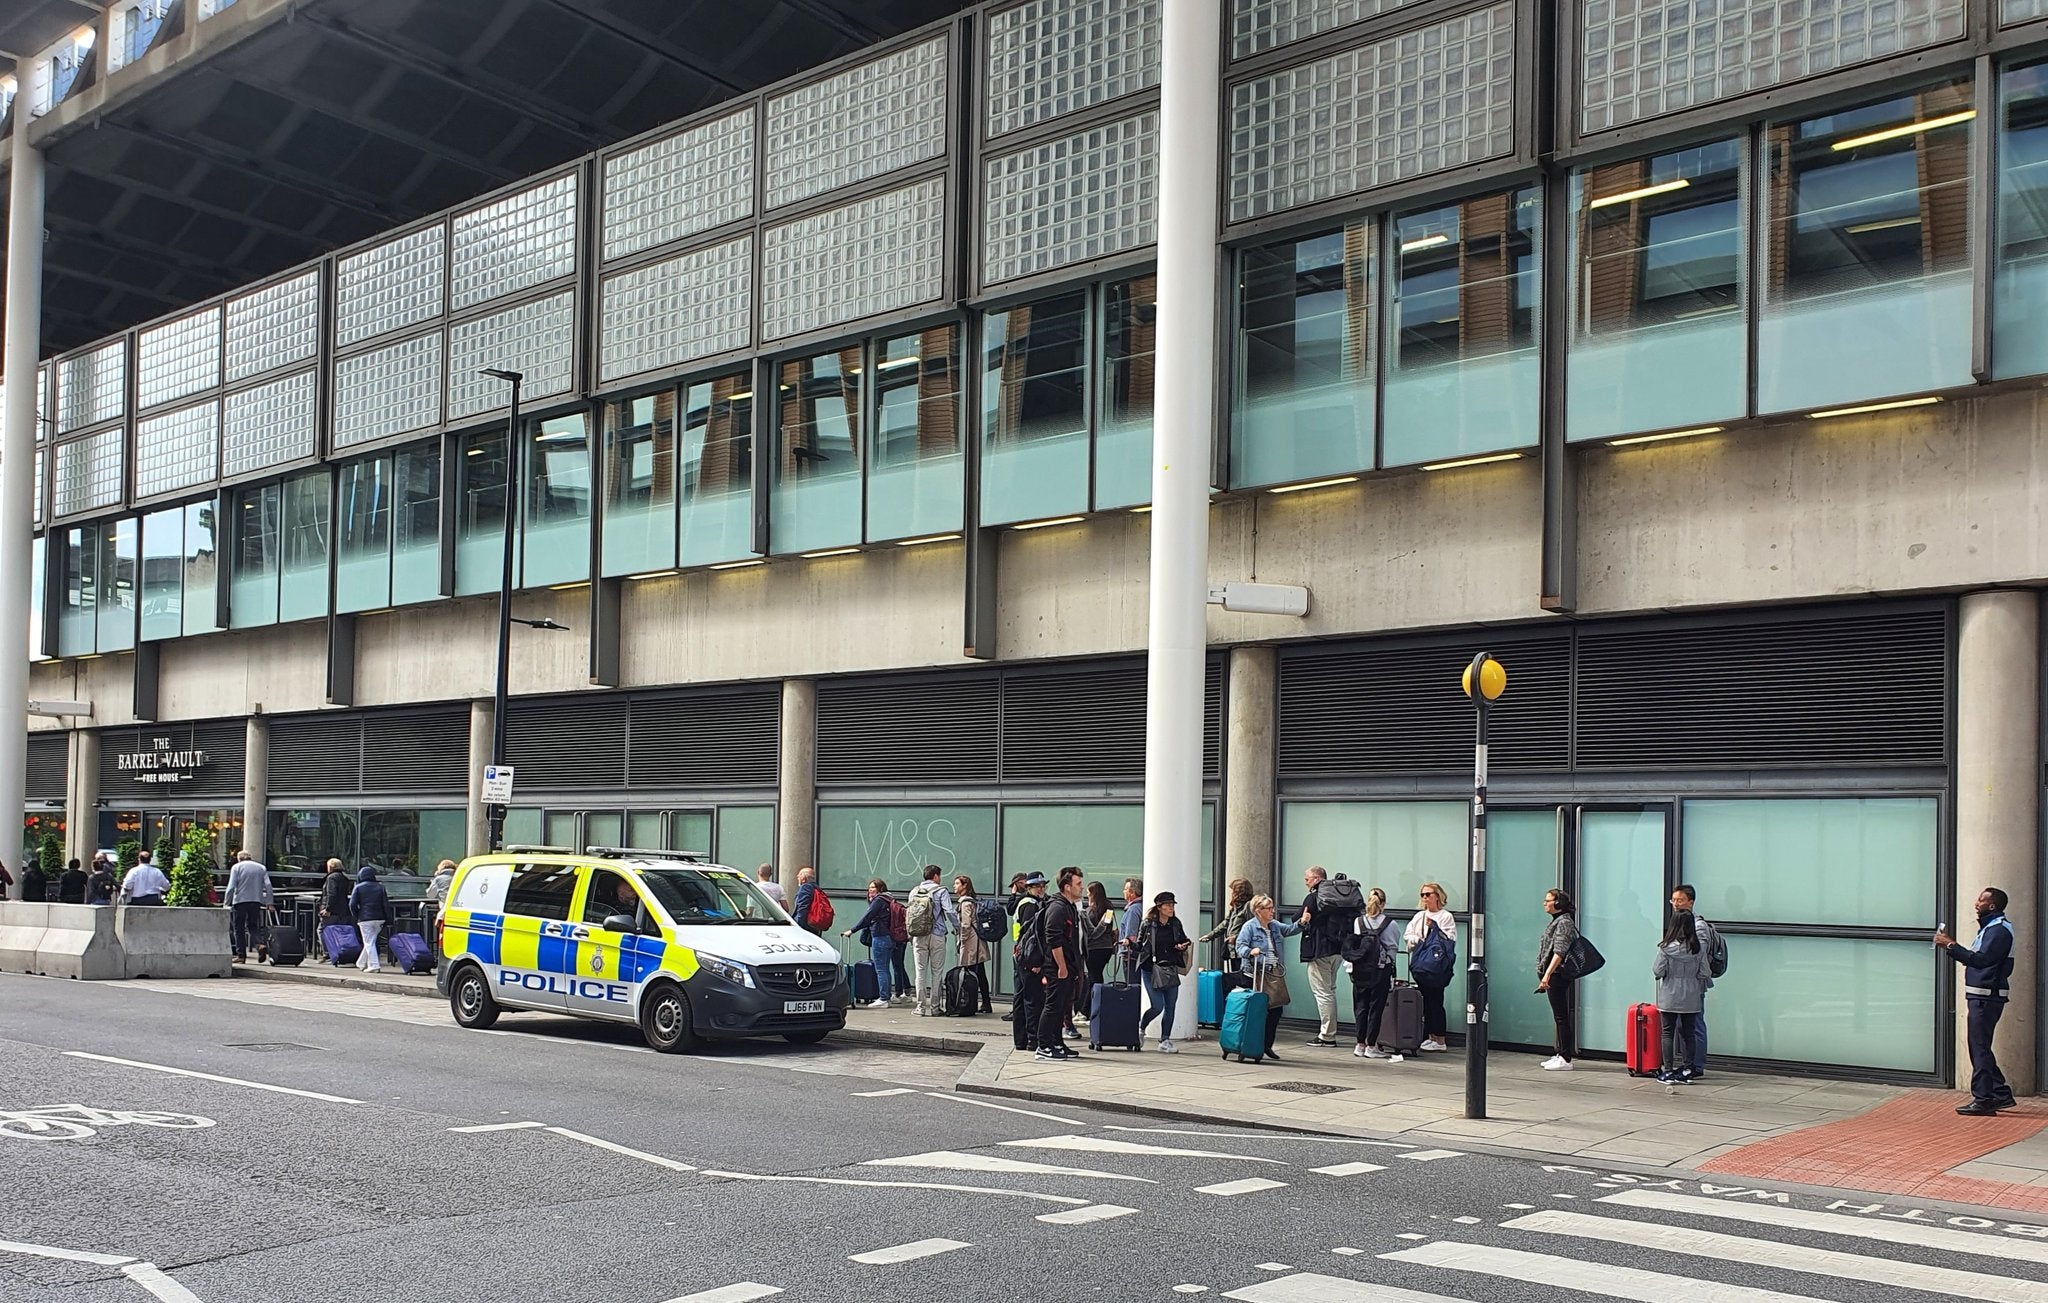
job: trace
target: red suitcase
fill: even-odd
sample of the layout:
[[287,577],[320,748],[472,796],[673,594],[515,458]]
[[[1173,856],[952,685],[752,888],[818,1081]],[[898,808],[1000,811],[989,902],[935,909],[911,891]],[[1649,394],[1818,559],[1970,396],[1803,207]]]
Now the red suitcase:
[[1653,1076],[1661,1069],[1661,1021],[1658,1010],[1653,1004],[1640,1003],[1629,1006],[1625,1016],[1625,1056],[1627,1072],[1633,1077]]

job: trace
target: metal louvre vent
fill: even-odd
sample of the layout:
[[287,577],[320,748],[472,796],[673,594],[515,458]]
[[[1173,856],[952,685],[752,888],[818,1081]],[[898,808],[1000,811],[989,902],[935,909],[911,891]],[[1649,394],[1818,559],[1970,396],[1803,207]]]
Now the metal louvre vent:
[[440,794],[465,794],[468,790],[469,715],[466,708],[426,708],[375,713],[362,717],[362,788],[366,791],[409,791]]
[[[102,731],[99,785],[103,799],[147,800],[162,804],[180,804],[194,799],[231,801],[238,804],[243,797],[246,733],[244,721],[236,720],[191,724],[164,724]],[[158,739],[167,740],[171,749],[204,751],[206,759],[190,776],[174,784],[148,780],[154,774],[121,769],[120,755],[159,750]]]
[[820,683],[818,690],[817,782],[821,785],[914,782],[994,783],[998,775],[999,725],[999,675],[961,673],[941,679]]
[[271,718],[268,725],[269,791],[279,795],[323,795],[359,792],[362,788],[362,719],[358,716],[316,715]]
[[1224,707],[1226,690],[1226,662],[1222,657],[1212,656],[1206,664],[1204,692],[1204,738],[1203,777],[1210,779],[1220,778],[1224,740]]
[[1001,777],[1004,782],[1054,781],[1131,778],[1143,774],[1146,731],[1146,688],[1144,667],[1140,662],[1067,668],[1053,672],[1005,674],[1002,686],[1001,721]]
[[66,795],[68,768],[68,732],[41,733],[28,736],[24,792],[25,799],[62,800]]
[[617,789],[625,784],[628,708],[624,697],[594,695],[542,701],[513,700],[507,709],[505,761],[514,767],[520,787],[527,790]]
[[640,788],[693,788],[718,785],[775,785],[778,778],[780,738],[780,690],[769,684],[734,691],[637,697],[630,701],[630,730],[627,783]]
[[[1280,665],[1278,771],[1284,776],[1470,770],[1473,758],[1473,709],[1458,685],[1468,654],[1461,647],[1437,646],[1310,648],[1284,654]],[[1570,729],[1570,639],[1564,635],[1523,642],[1485,641],[1509,671],[1510,691],[1493,707],[1489,723],[1490,764],[1500,770],[1561,770],[1568,766]]]
[[1576,761],[1580,767],[1933,766],[1945,763],[1948,683],[1948,624],[1945,610],[1931,609],[1747,625],[1623,633],[1581,632],[1578,642]]

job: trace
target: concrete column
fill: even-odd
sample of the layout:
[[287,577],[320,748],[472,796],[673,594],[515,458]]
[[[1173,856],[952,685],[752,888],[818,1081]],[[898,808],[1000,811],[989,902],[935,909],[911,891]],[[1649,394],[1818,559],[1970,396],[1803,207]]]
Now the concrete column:
[[21,818],[25,791],[29,629],[33,519],[33,479],[44,232],[44,175],[42,154],[28,144],[30,118],[23,100],[13,117],[4,319],[4,361],[0,361],[0,376],[6,379],[4,421],[0,421],[0,556],[8,559],[0,568],[0,810],[9,821]]
[[257,859],[267,865],[271,864],[267,836],[268,790],[268,721],[262,715],[248,717],[245,726],[245,736],[242,847],[250,850]]
[[[1205,671],[1209,487],[1215,420],[1214,402],[1219,290],[1218,215],[1222,0],[1174,0],[1163,9],[1157,264],[1158,300],[1154,398],[1144,833],[1144,874],[1147,898],[1163,889],[1190,903],[1200,899],[1200,839]],[[1190,999],[1178,1010],[1174,1035],[1191,1035],[1197,1015]]]
[[490,848],[490,825],[489,810],[482,798],[483,769],[493,762],[495,710],[491,700],[477,700],[470,703],[469,761],[466,812],[466,836],[467,854],[480,854]]
[[[1277,718],[1277,653],[1272,647],[1236,647],[1230,652],[1225,770],[1226,817],[1223,865],[1225,881],[1240,877],[1250,879],[1256,893],[1271,893],[1275,879],[1274,827]],[[1219,892],[1219,906],[1227,897]]]
[[792,679],[782,682],[776,852],[775,857],[777,876],[793,903],[797,873],[802,866],[815,864],[816,747],[816,684],[813,680]]
[[[1949,920],[1951,932],[1967,941],[1976,931],[1972,901],[1985,886],[2005,890],[2018,943],[2009,1004],[1995,1036],[1998,1060],[2017,1094],[2029,1095],[2037,1091],[2037,967],[2040,938],[2038,926],[2040,723],[2040,603],[2035,591],[1998,590],[1965,595],[1960,599],[1957,679],[1956,918]],[[1965,1001],[1958,997],[1955,1036],[1959,1084],[1966,1082],[1969,1069],[1964,1023]]]
[[94,853],[98,848],[98,785],[101,739],[97,732],[86,729],[75,729],[70,733],[67,762],[67,815],[66,860],[76,858],[89,868]]

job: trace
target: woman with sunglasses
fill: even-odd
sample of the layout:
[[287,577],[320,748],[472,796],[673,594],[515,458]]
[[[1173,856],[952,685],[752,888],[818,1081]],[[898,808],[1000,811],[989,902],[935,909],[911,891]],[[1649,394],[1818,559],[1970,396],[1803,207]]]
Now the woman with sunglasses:
[[[1456,947],[1457,925],[1448,905],[1444,889],[1440,883],[1427,882],[1420,889],[1418,911],[1409,921],[1404,931],[1404,942],[1411,959],[1411,977],[1415,954],[1433,929],[1442,933]],[[1422,993],[1424,1005],[1424,1039],[1419,1049],[1426,1052],[1443,1052],[1448,1049],[1447,1038],[1448,1025],[1445,1004],[1446,982],[1440,983],[1417,979],[1416,984]]]

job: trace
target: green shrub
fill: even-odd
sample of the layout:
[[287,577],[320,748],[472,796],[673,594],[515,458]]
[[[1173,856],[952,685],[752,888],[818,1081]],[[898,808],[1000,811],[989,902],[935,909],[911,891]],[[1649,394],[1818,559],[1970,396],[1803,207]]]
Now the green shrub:
[[119,841],[115,849],[115,862],[116,880],[119,881],[137,863],[141,849],[141,844],[139,840],[128,838]]
[[187,830],[174,868],[169,872],[170,887],[165,904],[172,906],[206,906],[209,902],[214,834],[210,828],[195,824]]
[[176,854],[176,846],[169,837],[165,836],[158,839],[152,849],[153,862],[158,870],[168,875],[174,866]]
[[54,890],[55,880],[63,871],[63,845],[61,837],[53,832],[43,834],[40,842],[37,855],[39,867],[50,880]]

